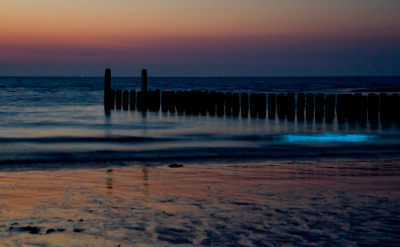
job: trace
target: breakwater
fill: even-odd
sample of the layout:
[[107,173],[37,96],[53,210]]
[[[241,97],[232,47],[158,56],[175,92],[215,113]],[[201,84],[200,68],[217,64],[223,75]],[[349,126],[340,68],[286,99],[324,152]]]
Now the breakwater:
[[299,93],[276,94],[254,93],[238,93],[194,90],[182,91],[173,91],[147,90],[147,70],[142,70],[142,90],[137,92],[133,90],[116,90],[111,88],[111,70],[107,69],[105,73],[104,94],[104,107],[106,111],[117,109],[145,111],[153,111],[174,112],[190,114],[240,116],[244,117],[275,118],[294,120],[297,116],[297,120],[312,119],[320,119],[331,120],[336,118],[340,121],[353,121],[366,122],[369,118],[371,122],[381,121],[387,123],[394,121],[400,122],[400,98],[398,93],[389,94],[385,93],[364,95],[360,93],[347,94]]

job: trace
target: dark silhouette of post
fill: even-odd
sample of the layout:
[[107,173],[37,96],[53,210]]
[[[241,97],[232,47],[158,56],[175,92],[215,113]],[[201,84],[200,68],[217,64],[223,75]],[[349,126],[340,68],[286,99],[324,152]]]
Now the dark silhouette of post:
[[167,112],[169,108],[169,91],[163,91],[161,97],[162,97],[161,102],[161,108],[162,112]]
[[149,90],[147,91],[148,107],[149,111],[154,111],[154,100],[155,102],[154,92],[153,90]]
[[148,107],[147,92],[139,91],[141,92],[137,92],[137,109],[144,112],[147,111]]
[[155,112],[159,111],[160,105],[160,91],[158,90],[152,91],[154,90],[148,90],[147,94],[148,96],[149,104],[148,102],[149,109],[150,111],[154,111]]
[[286,110],[285,109],[286,105],[285,94],[282,93],[277,96],[277,114],[279,119],[285,119],[285,114]]
[[337,117],[339,122],[344,122],[346,118],[346,95],[344,94],[338,94],[337,97],[337,103],[336,107]]
[[310,93],[309,92],[306,96],[306,119],[310,120],[313,119],[314,115],[314,94]]
[[175,91],[170,91],[169,94],[169,105],[168,103],[169,108],[168,110],[172,113],[176,112],[175,111],[176,103],[176,98]]
[[116,109],[121,109],[121,103],[122,95],[122,91],[120,90],[116,90]]
[[324,94],[320,93],[319,92],[316,96],[315,103],[315,117],[318,121],[319,120],[323,119],[324,115]]
[[184,111],[184,101],[183,96],[184,96],[182,91],[177,91],[176,94],[176,109],[178,113],[183,113]]
[[207,113],[209,102],[209,100],[210,96],[208,91],[203,91],[201,94],[200,107],[200,111],[201,115],[206,115]]
[[225,105],[225,112],[227,116],[233,115],[232,114],[232,93],[228,92],[224,94],[226,95],[224,97]]
[[224,94],[222,92],[218,92],[216,93],[217,109],[217,115],[220,115],[218,116],[224,115]]
[[334,119],[335,113],[335,95],[331,94],[325,98],[325,119],[329,122]]
[[154,103],[154,111],[159,111],[160,109],[160,98],[161,94],[160,90],[155,90],[154,93],[155,102]]
[[268,97],[268,118],[270,119],[274,119],[276,114],[276,94],[269,94]]
[[127,91],[123,91],[123,108],[124,110],[128,110],[129,102],[129,92]]
[[142,72],[141,76],[142,74],[141,80],[142,78],[141,82],[142,80],[142,92],[147,92],[147,71],[148,70],[144,69],[143,68]]
[[391,113],[393,117],[393,121],[394,119],[398,125],[400,122],[400,97],[398,93],[395,93],[391,95]]
[[135,110],[136,108],[136,92],[137,91],[133,90],[131,91],[130,92],[130,110]]
[[369,119],[371,123],[376,124],[378,123],[379,115],[379,96],[373,93],[369,93],[371,94],[368,94],[368,119]]
[[200,108],[201,102],[201,98],[202,92],[200,90],[196,90],[195,92],[194,90],[193,105],[193,114],[198,115],[200,111],[201,107]]
[[111,71],[110,69],[106,69],[105,72],[104,93],[104,106],[105,110],[109,110],[107,109],[110,108],[110,99],[111,81]]
[[381,93],[379,94],[380,100],[380,118],[381,122],[385,124],[389,124],[391,122],[391,118],[389,110],[390,108],[390,97],[385,93]]
[[293,93],[288,93],[286,96],[286,101],[285,99],[286,105],[286,111],[287,119],[291,121],[293,121],[295,118],[295,107],[296,109],[295,102],[295,94]]
[[299,121],[304,120],[304,116],[305,102],[305,94],[303,93],[299,93],[297,97],[297,118]]
[[240,108],[240,101],[239,94],[237,93],[233,93],[232,98],[232,115],[235,116],[239,116]]
[[195,90],[191,90],[188,95],[188,105],[187,105],[189,110],[188,111],[189,113],[194,114],[196,110],[196,92]]
[[362,94],[360,93],[355,93],[353,96],[353,104],[354,104],[353,108],[354,114],[356,118],[359,122],[361,122],[363,117],[363,113],[361,112],[363,107],[363,101]]
[[242,93],[241,96],[241,116],[244,117],[248,117],[249,105],[249,101],[248,94],[246,93]]
[[367,121],[367,115],[368,101],[367,96],[360,96],[358,100],[359,100],[358,107],[358,121],[361,123],[366,123]]
[[191,96],[191,92],[187,91],[183,91],[183,107],[186,114],[190,114],[192,110],[191,106],[191,102],[190,98]]
[[108,93],[108,103],[107,101],[108,107],[107,105],[108,109],[106,110],[114,109],[115,105],[114,107],[115,97],[115,90],[110,89]]
[[210,94],[209,99],[208,110],[210,115],[215,115],[216,99],[216,93],[215,91],[211,91]]
[[257,94],[255,93],[251,93],[250,96],[250,116],[253,117],[257,117],[257,111],[258,113],[257,104]]
[[357,118],[357,111],[356,96],[351,94],[346,94],[345,97],[346,101],[346,105],[345,109],[347,110],[346,112],[346,116],[348,120],[348,122],[352,123],[356,122]]
[[266,94],[264,93],[259,93],[257,96],[257,101],[258,117],[261,118],[265,118],[266,116],[266,103],[267,105],[266,98]]

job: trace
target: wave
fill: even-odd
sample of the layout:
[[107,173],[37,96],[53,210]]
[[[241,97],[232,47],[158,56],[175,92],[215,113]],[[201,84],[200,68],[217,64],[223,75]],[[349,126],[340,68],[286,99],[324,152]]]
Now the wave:
[[27,165],[34,169],[38,169],[45,168],[49,165],[56,164],[62,167],[76,167],[86,163],[95,162],[99,163],[116,162],[122,165],[127,165],[133,162],[143,165],[155,165],[173,163],[219,163],[223,164],[230,163],[240,163],[260,161],[287,160],[291,161],[333,159],[354,158],[359,159],[393,157],[399,157],[400,145],[374,145],[374,144],[355,146],[350,144],[338,146],[321,146],[319,147],[295,144],[287,144],[283,145],[273,145],[257,147],[204,147],[186,148],[182,147],[140,151],[131,150],[121,151],[100,150],[96,151],[66,152],[31,152],[27,153],[15,152],[9,152],[0,156],[0,165]]

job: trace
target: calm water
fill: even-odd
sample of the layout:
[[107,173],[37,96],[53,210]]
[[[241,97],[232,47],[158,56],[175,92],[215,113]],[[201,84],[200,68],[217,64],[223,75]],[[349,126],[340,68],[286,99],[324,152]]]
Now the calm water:
[[[103,78],[58,78],[0,77],[0,159],[3,164],[71,162],[78,161],[104,161],[113,160],[146,162],[150,160],[160,162],[183,161],[188,162],[192,160],[215,161],[225,160],[236,161],[275,159],[287,159],[328,157],[387,156],[397,155],[400,147],[400,130],[396,124],[386,125],[379,125],[352,123],[330,123],[311,121],[294,121],[233,117],[198,116],[177,114],[115,110],[108,116],[103,112]],[[285,92],[306,92],[341,93],[359,89],[369,89],[387,87],[399,87],[400,77],[338,77],[336,78],[149,78],[149,89],[172,90],[208,90],[238,92]],[[140,90],[140,78],[112,78],[112,88],[126,90]]]

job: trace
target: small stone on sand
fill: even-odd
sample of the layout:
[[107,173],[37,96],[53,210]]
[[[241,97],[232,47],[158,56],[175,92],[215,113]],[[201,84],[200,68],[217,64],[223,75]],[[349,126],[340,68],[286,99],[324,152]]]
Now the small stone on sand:
[[174,168],[183,167],[183,165],[181,164],[170,164],[169,166],[170,168]]

